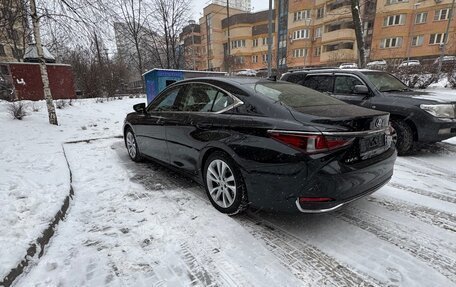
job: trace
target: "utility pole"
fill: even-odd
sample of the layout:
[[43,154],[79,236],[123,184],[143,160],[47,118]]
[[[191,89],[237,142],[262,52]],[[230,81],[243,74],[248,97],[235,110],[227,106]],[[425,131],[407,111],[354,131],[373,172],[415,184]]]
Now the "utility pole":
[[415,25],[414,24],[415,19],[417,14],[416,11],[418,7],[418,6],[422,5],[419,3],[415,3],[414,5],[414,9],[412,13],[411,22],[410,20],[409,38],[407,50],[407,66],[411,65],[410,64],[410,59],[411,49],[413,42],[413,37]]
[[30,0],[31,17],[32,21],[33,31],[37,53],[39,59],[40,65],[39,63],[40,69],[41,77],[43,85],[43,89],[49,117],[49,123],[54,125],[58,125],[57,115],[56,114],[52,96],[49,84],[49,80],[47,70],[43,49],[41,41],[40,28],[39,22],[40,18],[38,17],[37,12],[35,0]]
[[192,46],[192,58],[193,64],[192,69],[195,70],[196,70],[195,56],[195,52],[194,31],[194,26],[196,23],[196,21],[194,20],[189,20],[188,22],[191,27]]
[[272,41],[272,26],[273,13],[272,4],[272,0],[269,0],[269,6],[268,33],[268,77],[271,77],[272,75]]
[[[226,59],[229,61],[231,60],[231,56],[230,58],[231,53],[231,49],[230,44],[231,46],[230,39],[230,21],[229,0],[227,0],[227,7],[226,5],[227,13],[227,20],[228,24],[227,29],[227,55]],[[231,63],[228,63],[227,68],[228,75],[230,72],[230,67]]]
[[444,35],[444,42],[442,47],[440,56],[439,60],[438,71],[438,75],[440,75],[441,74],[443,58],[444,58],[446,47],[446,45],[449,39],[449,32],[452,19],[455,12],[454,13],[455,3],[456,1],[454,0],[453,0],[447,25],[446,31]]

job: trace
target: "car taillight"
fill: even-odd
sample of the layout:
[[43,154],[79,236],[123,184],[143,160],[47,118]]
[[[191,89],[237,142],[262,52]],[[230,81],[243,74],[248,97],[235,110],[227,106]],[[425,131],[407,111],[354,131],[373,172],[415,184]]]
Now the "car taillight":
[[269,133],[272,138],[276,140],[291,146],[300,150],[308,154],[312,154],[324,152],[341,148],[350,144],[353,142],[354,138],[347,138],[327,136],[322,135],[308,134],[299,134],[278,132],[270,131]]

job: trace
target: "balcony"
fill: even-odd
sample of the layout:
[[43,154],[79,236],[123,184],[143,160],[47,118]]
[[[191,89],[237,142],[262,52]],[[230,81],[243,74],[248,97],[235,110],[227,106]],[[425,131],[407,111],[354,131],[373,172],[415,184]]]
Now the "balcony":
[[335,42],[335,41],[344,40],[355,40],[356,38],[355,31],[354,29],[350,29],[346,28],[348,29],[344,29],[336,30],[331,32],[327,32],[322,34],[322,43]]
[[336,50],[328,52],[322,52],[320,57],[320,61],[323,63],[327,63],[348,62],[356,62],[357,57],[356,50],[348,49],[338,49],[340,50]]

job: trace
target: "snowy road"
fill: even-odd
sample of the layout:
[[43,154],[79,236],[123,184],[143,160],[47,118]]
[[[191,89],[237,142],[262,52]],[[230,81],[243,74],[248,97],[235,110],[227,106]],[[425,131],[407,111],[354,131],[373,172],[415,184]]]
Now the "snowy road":
[[16,282],[16,286],[273,286],[456,286],[456,142],[438,144],[429,149],[438,150],[432,153],[424,151],[415,156],[398,158],[394,177],[389,184],[371,196],[356,202],[337,212],[321,215],[280,215],[251,210],[241,216],[229,217],[219,213],[211,206],[201,186],[153,163],[136,164],[129,160],[121,140],[111,139],[65,146],[73,173],[74,198],[67,219],[61,223],[44,256],[33,264],[25,275]]

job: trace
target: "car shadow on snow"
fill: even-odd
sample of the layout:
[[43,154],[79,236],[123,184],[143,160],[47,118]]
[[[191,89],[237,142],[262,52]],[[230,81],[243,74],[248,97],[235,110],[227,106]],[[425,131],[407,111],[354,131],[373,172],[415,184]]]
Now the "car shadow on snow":
[[[150,160],[145,160],[139,163],[133,162],[129,157],[122,141],[120,141],[111,146],[116,152],[125,168],[130,172],[130,180],[136,183],[143,185],[146,190],[150,192],[161,190],[175,189],[182,190],[182,192],[189,192],[208,203],[207,208],[212,208],[203,187],[191,179],[160,164]],[[307,226],[313,228],[316,233],[318,229],[333,224],[335,215],[345,210],[343,208],[335,213],[325,214],[280,213],[249,208],[245,214],[233,217],[235,220],[249,218],[249,220],[257,222],[269,218],[275,218],[275,221],[282,222],[287,228],[297,224],[297,222],[306,223]]]

